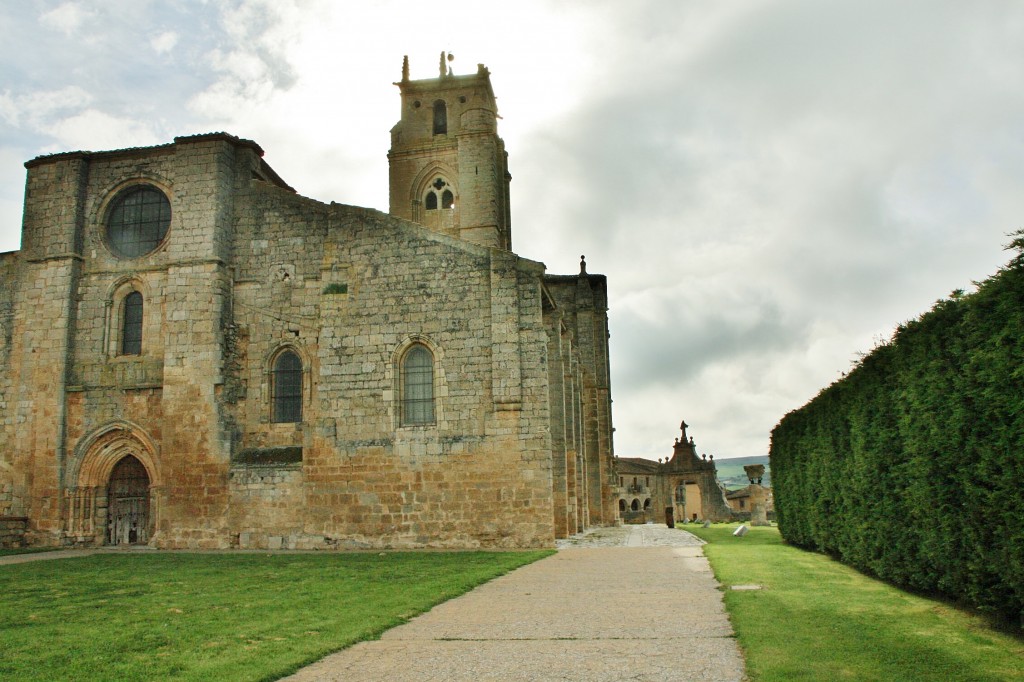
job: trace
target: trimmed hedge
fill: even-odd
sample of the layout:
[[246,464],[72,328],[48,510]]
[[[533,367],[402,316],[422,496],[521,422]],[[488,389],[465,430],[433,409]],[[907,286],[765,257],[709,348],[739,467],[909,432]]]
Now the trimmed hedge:
[[[1019,255],[970,295],[958,291],[918,319],[899,327],[890,342],[875,349],[854,370],[799,409],[786,415],[772,432],[770,453],[778,523],[787,542],[825,552],[859,569],[904,587],[945,595],[1007,618],[1024,619],[1024,256]],[[1012,246],[1021,251],[1024,233],[1017,233]]]

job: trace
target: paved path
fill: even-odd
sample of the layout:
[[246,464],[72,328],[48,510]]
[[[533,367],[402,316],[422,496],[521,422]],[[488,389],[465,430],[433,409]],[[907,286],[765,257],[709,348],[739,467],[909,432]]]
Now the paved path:
[[509,573],[383,634],[379,641],[364,642],[330,656],[285,679],[291,682],[359,680],[432,681],[620,681],[693,681],[738,682],[744,679],[744,665],[723,608],[721,594],[695,536],[660,525],[648,525],[601,529],[560,542],[558,554]]

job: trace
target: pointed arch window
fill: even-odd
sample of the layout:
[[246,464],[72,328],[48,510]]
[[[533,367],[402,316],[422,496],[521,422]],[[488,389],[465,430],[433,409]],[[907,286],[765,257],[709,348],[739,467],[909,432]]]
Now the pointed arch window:
[[446,103],[442,100],[436,100],[433,105],[433,135],[447,134],[447,114]]
[[137,291],[133,291],[124,298],[123,304],[120,355],[140,355],[142,346],[143,314],[143,295]]
[[402,425],[418,425],[435,423],[434,399],[434,366],[433,356],[427,348],[421,345],[414,345],[403,357],[401,367]]
[[276,423],[296,423],[302,421],[302,381],[303,371],[301,359],[293,350],[284,350],[274,360],[272,372],[272,421]]
[[454,194],[449,183],[443,177],[436,177],[427,189],[427,193],[424,197],[424,206],[426,210],[438,210],[440,200],[440,208],[446,209],[450,209],[454,208]]

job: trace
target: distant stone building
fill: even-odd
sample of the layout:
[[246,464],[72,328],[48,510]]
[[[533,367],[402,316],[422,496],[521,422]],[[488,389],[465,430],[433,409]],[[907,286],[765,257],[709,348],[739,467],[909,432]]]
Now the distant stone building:
[[513,254],[507,164],[489,72],[453,76],[442,57],[438,78],[412,81],[403,64],[400,120],[391,131],[390,214],[300,197],[265,161],[257,143],[220,133],[182,137],[157,147],[47,155],[29,161],[21,250],[0,257],[0,543],[42,545],[148,544],[168,548],[544,547],[587,526],[616,523],[609,374],[606,277],[597,274],[547,275],[543,264]]
[[[739,518],[749,518],[752,510],[751,499],[751,485],[740,489],[729,491],[726,496],[728,502],[730,507]],[[774,519],[774,503],[771,487],[762,488],[765,497],[766,511],[770,519]]]
[[681,436],[674,444],[672,457],[662,462],[639,458],[615,458],[619,486],[617,491],[620,516],[626,523],[665,522],[670,516],[674,522],[704,520],[715,522],[732,520],[732,514],[723,488],[719,482],[713,457],[698,456],[693,438],[686,435],[687,426],[684,421],[681,425]]

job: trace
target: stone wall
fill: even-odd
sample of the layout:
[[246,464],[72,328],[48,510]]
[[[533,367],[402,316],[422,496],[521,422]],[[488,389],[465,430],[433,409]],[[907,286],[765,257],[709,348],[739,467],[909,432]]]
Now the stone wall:
[[16,502],[14,491],[14,478],[13,425],[8,417],[16,400],[10,369],[10,352],[14,330],[14,296],[17,288],[18,268],[18,258],[16,253],[2,253],[0,257],[0,516],[11,514],[16,503],[20,511],[23,504],[20,499]]
[[[545,432],[549,413],[544,349],[536,342],[546,338],[540,313],[540,264],[462,242],[370,210],[280,197],[275,189],[255,185],[245,200],[238,199],[236,250],[241,256],[233,303],[239,390],[228,411],[237,427],[234,449],[303,447],[302,485],[283,495],[303,511],[301,523],[284,511],[278,524],[266,515],[260,523],[287,546],[522,546],[548,545],[553,541],[549,436]],[[436,424],[403,428],[398,417],[398,358],[412,340],[429,346],[436,359]],[[295,350],[304,361],[303,424],[273,424],[269,418],[270,360],[283,345]],[[269,232],[286,248],[270,249],[263,241]],[[252,542],[262,543],[255,531],[235,528]]]
[[573,349],[573,362],[578,363],[577,382],[579,420],[577,424],[579,435],[577,450],[585,476],[580,481],[581,485],[585,482],[587,489],[580,497],[586,500],[586,509],[582,511],[585,525],[605,525],[615,523],[618,515],[617,496],[613,481],[615,471],[612,432],[609,359],[608,355],[607,282],[604,276],[586,274],[585,263],[581,263],[581,273],[575,276],[545,276],[545,285],[561,315],[561,320],[569,335]]
[[0,549],[4,549],[19,548],[25,546],[25,531],[28,519],[26,517],[0,516]]

